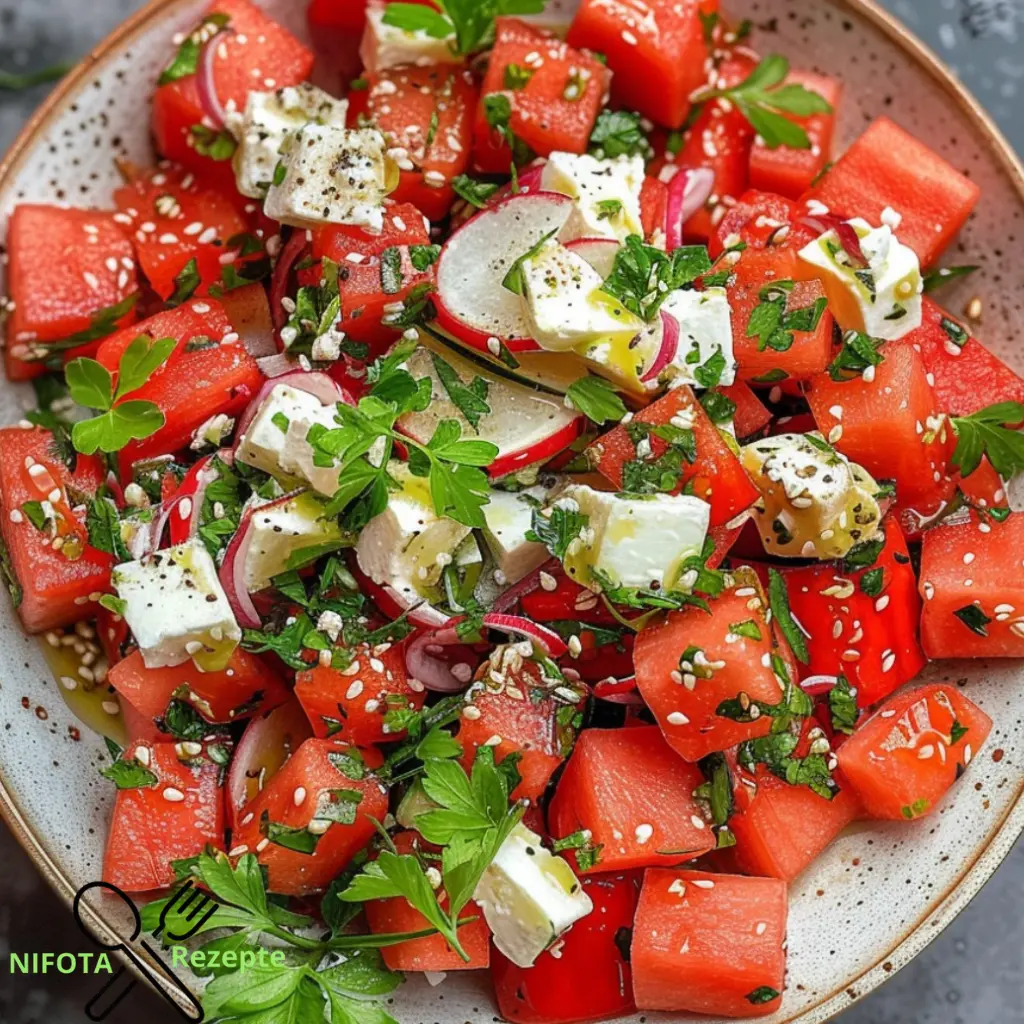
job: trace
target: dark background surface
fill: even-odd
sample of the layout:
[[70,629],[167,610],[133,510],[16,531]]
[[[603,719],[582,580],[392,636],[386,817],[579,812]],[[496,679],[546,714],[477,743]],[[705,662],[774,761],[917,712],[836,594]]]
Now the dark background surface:
[[[890,982],[842,1017],[842,1024],[1024,1024],[1024,845],[1019,845],[987,887],[938,940]],[[95,951],[8,832],[0,824],[0,1024],[74,1024],[87,1020],[82,1007],[107,976],[10,976],[6,961],[9,951]],[[1024,117],[1020,105],[1024,90],[1024,0],[881,0],[954,67],[996,118],[1018,149],[1024,151]],[[124,17],[142,4],[137,0],[0,0],[0,70],[26,71],[77,58],[105,35]],[[26,117],[45,97],[46,86],[19,93],[0,93],[0,151],[6,149]],[[139,988],[109,1018],[115,1024],[142,1021],[162,1024],[179,1020],[157,998]]]

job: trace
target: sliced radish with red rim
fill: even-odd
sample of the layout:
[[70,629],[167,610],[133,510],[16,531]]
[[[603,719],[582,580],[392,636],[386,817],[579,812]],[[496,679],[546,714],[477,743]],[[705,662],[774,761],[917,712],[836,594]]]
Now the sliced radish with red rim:
[[537,192],[510,197],[479,213],[454,233],[444,245],[437,267],[437,292],[434,297],[438,321],[454,338],[475,349],[495,355],[498,344],[503,344],[511,351],[537,351],[540,347],[532,338],[521,297],[502,286],[504,279],[515,262],[549,236],[556,236],[568,219],[574,203],[570,197],[551,192]]

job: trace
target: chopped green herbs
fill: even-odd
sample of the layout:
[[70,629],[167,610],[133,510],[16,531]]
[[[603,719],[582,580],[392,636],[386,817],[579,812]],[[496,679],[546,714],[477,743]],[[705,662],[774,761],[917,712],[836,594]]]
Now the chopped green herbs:
[[600,425],[609,422],[621,420],[626,414],[627,410],[614,385],[605,379],[593,376],[585,376],[573,382],[566,393],[566,400],[593,422]]
[[1024,423],[1024,404],[1016,402],[1002,402],[987,407],[965,417],[952,418],[952,426],[958,438],[958,443],[952,458],[953,464],[959,468],[964,477],[976,471],[984,455],[1003,479],[1009,479],[1024,469],[1024,432],[1006,425]]

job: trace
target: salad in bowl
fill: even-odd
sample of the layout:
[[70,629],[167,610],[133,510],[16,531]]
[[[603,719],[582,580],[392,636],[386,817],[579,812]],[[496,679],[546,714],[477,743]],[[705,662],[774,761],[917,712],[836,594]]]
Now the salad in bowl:
[[[311,48],[247,0],[217,0],[192,29],[172,39],[150,103],[157,164],[119,163],[123,181],[106,211],[22,202],[6,223],[5,373],[34,386],[39,406],[0,432],[1,566],[23,628],[38,637],[64,695],[110,739],[102,774],[115,792],[102,878],[138,900],[143,920],[202,981],[207,1020],[402,1021],[401,977],[486,972],[499,1014],[515,1024],[568,1024],[654,1011],[736,1018],[773,1014],[786,1004],[788,888],[845,830],[935,815],[994,729],[955,673],[921,676],[929,662],[1024,656],[1024,516],[1013,497],[1024,462],[1024,382],[932,296],[969,269],[940,262],[979,200],[979,187],[891,119],[877,118],[843,154],[832,153],[842,82],[794,67],[710,0],[585,0],[559,33],[540,20],[544,1],[308,4]],[[215,911],[192,922],[185,887],[212,895]]]

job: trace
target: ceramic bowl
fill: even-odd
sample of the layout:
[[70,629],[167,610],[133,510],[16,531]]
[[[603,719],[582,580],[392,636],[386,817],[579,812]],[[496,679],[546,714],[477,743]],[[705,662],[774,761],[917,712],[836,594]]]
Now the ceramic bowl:
[[[863,825],[843,835],[791,888],[788,989],[781,1009],[770,1021],[815,1024],[834,1017],[906,964],[962,910],[1008,853],[1024,826],[1024,672],[1017,662],[973,662],[932,667],[927,679],[965,679],[969,694],[996,722],[991,736],[964,780],[953,788],[937,813],[915,824]],[[725,0],[729,15],[756,23],[755,46],[789,55],[794,64],[837,75],[845,84],[839,144],[843,147],[881,113],[894,118],[983,186],[982,201],[946,261],[981,264],[985,271],[941,297],[956,312],[976,293],[984,300],[982,337],[1000,356],[1024,370],[1016,329],[1023,323],[1024,262],[1007,258],[1024,238],[1024,172],[991,122],[930,52],[868,0]],[[151,158],[146,100],[171,51],[171,36],[195,23],[207,0],[155,0],[84,60],[28,125],[0,169],[0,229],[17,202],[30,201],[108,207],[118,179],[113,157],[144,163]],[[64,702],[35,641],[23,636],[13,613],[0,613],[0,811],[56,889],[68,900],[78,887],[99,877],[113,790],[95,771],[106,758],[102,739],[80,726]],[[393,1011],[402,1022],[482,1023],[496,1018],[486,973],[451,976],[436,990],[412,980],[400,990]],[[302,35],[304,4],[296,0],[259,0],[271,15]],[[13,422],[30,403],[30,392],[0,384],[0,422]],[[114,908],[104,903],[91,912],[94,928],[125,926]],[[573,0],[556,0],[548,10],[555,20],[570,14]],[[658,1017],[679,1024],[689,1017]]]

